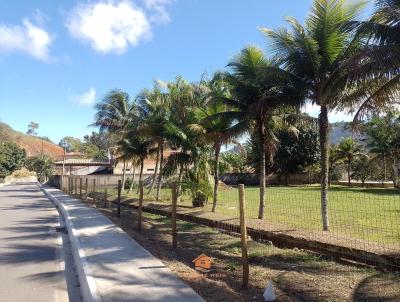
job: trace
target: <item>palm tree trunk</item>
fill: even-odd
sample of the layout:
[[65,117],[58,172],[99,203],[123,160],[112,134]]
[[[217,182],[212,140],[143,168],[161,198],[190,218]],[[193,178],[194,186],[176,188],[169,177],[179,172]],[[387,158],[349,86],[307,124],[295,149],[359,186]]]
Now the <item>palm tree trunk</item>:
[[122,184],[122,191],[123,193],[125,189],[126,175],[126,161],[124,158],[123,165],[123,169]]
[[181,185],[182,179],[182,178],[184,167],[183,165],[180,165],[180,168],[178,178],[177,195],[178,200],[180,199],[181,191],[182,183]]
[[135,177],[135,172],[136,168],[133,162],[132,163],[132,181],[129,189],[128,194],[132,192],[131,191],[133,190],[133,188]]
[[322,222],[324,231],[329,231],[329,226],[328,207],[327,209],[328,201],[328,195],[329,173],[329,128],[328,109],[326,105],[321,105],[321,111],[319,117],[320,146],[321,152],[321,207]]
[[164,159],[164,153],[163,155],[164,149],[164,142],[161,142],[160,145],[160,160],[159,171],[157,187],[156,200],[159,201],[160,197],[161,190],[162,184],[163,163]]
[[259,220],[264,218],[265,198],[266,176],[266,160],[265,139],[265,127],[264,122],[261,122],[259,126],[260,145],[261,149],[260,158],[260,195],[259,212],[258,216]]
[[214,176],[214,190],[213,201],[212,212],[215,212],[217,204],[218,198],[219,177],[219,161],[221,146],[219,143],[216,143],[215,146],[215,157]]
[[154,187],[157,177],[158,168],[159,164],[160,154],[160,145],[158,145],[158,147],[156,161],[155,169],[153,178],[152,183],[149,189],[148,194],[152,194],[151,193]]
[[139,182],[138,191],[137,191],[139,194],[140,187],[140,183],[142,180],[144,165],[144,159],[141,159],[140,163],[140,167]]

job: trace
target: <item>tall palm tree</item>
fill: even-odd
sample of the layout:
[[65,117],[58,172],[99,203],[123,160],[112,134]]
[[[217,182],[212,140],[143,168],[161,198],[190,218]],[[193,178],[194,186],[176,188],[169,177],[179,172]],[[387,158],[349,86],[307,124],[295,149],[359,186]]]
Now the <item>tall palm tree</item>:
[[[269,161],[271,161],[276,147],[276,138],[272,130],[275,122],[283,116],[282,112],[276,111],[286,105],[300,106],[304,100],[303,96],[302,89],[294,83],[287,73],[266,58],[261,49],[251,46],[244,49],[236,59],[228,65],[231,68],[232,72],[226,75],[226,80],[231,88],[231,97],[220,99],[232,109],[222,112],[214,114],[213,118],[222,118],[232,121],[231,131],[238,133],[244,133],[249,132],[257,135],[261,149],[259,165],[260,177],[260,201],[258,218],[263,220],[264,216],[266,178],[266,154],[269,154]],[[267,72],[269,68],[274,70],[274,75]]]
[[347,82],[346,71],[342,65],[356,51],[359,44],[352,33],[346,29],[344,25],[357,19],[365,3],[358,1],[348,2],[344,0],[314,0],[312,9],[303,26],[294,18],[286,19],[291,26],[290,30],[283,28],[277,30],[261,29],[270,40],[276,58],[281,66],[299,80],[307,91],[307,97],[315,104],[320,106],[319,122],[321,155],[321,210],[323,227],[323,231],[329,231],[328,204],[329,160],[329,125],[328,112],[333,110],[340,105],[340,97],[346,87]]
[[170,113],[170,103],[167,88],[167,84],[157,79],[154,83],[152,90],[144,90],[137,98],[141,119],[142,128],[140,129],[146,128],[147,134],[152,135],[152,139],[158,143],[158,149],[156,153],[156,163],[152,182],[149,189],[149,194],[151,193],[157,180],[157,173],[159,181],[162,174],[162,169],[164,154],[164,141],[161,135],[163,133],[156,133],[156,131],[161,129],[163,124],[168,120]]
[[[120,90],[112,90],[103,98],[101,102],[97,103],[95,107],[97,111],[95,115],[95,122],[91,125],[99,127],[101,132],[107,131],[117,137],[116,140],[121,142],[127,126],[137,119],[137,107],[130,100],[129,94]],[[122,188],[125,189],[126,173],[126,158],[123,154],[119,154],[118,157],[123,160],[123,165]]]
[[165,147],[170,147],[169,142],[184,134],[181,127],[174,120],[174,116],[183,112],[185,116],[189,112],[186,106],[179,106],[191,93],[191,86],[179,77],[176,82],[167,83],[163,88],[168,91],[160,93],[157,98],[148,98],[143,96],[139,98],[139,106],[142,117],[142,122],[136,130],[138,134],[143,135],[152,139],[152,141],[157,143],[159,152],[159,169],[156,192],[156,199],[159,200],[160,198],[162,184],[163,170],[165,165],[164,154]]
[[112,90],[100,102],[95,105],[95,108],[97,111],[95,115],[95,121],[92,125],[100,128],[100,131],[107,131],[114,134],[120,134],[132,120],[135,116],[136,110],[135,106],[131,103],[129,94],[120,90]]
[[209,81],[204,81],[198,86],[204,88],[204,93],[205,97],[204,104],[197,111],[197,116],[200,120],[198,125],[192,125],[192,128],[197,128],[201,133],[206,143],[210,143],[213,145],[214,153],[214,180],[213,201],[212,212],[215,212],[218,201],[219,175],[219,169],[221,148],[225,144],[232,143],[238,134],[231,129],[232,122],[222,116],[218,116],[214,118],[209,119],[216,114],[227,110],[227,105],[220,100],[224,98],[229,98],[229,89],[227,84],[224,80],[224,74],[219,72],[214,74],[213,78]]
[[350,188],[351,184],[351,167],[353,162],[357,159],[363,157],[367,158],[367,156],[363,151],[363,150],[362,146],[353,140],[353,139],[349,137],[342,140],[337,147],[336,152],[337,157],[340,159],[344,160],[347,166],[348,185]]

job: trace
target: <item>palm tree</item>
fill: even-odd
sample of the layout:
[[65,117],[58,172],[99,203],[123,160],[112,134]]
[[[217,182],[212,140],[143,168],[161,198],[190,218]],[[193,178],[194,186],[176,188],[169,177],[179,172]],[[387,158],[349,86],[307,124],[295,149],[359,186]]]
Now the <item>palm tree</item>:
[[[384,176],[383,180],[387,181],[387,164],[388,160],[391,160],[393,165],[397,166],[396,162],[399,151],[399,146],[400,116],[392,112],[388,112],[385,116],[375,115],[363,126],[363,130],[366,136],[367,147],[370,153],[375,155],[382,160],[384,172]],[[395,184],[397,182],[393,179]]]
[[152,139],[158,143],[158,149],[156,153],[156,163],[152,182],[149,189],[149,194],[151,193],[157,180],[157,173],[159,178],[162,173],[162,169],[164,153],[163,138],[156,131],[163,127],[159,126],[169,119],[170,103],[167,88],[167,84],[157,79],[154,83],[152,90],[144,90],[137,98],[141,119],[142,128],[146,128],[147,134],[152,135]]
[[398,103],[400,87],[400,76],[399,72],[400,62],[400,1],[396,0],[375,0],[375,11],[369,20],[360,22],[349,22],[349,28],[357,30],[357,36],[364,38],[367,42],[365,46],[349,61],[352,71],[351,75],[354,79],[369,80],[373,80],[377,83],[371,87],[371,85],[366,86],[369,95],[358,100],[353,106],[357,109],[354,119],[357,123],[367,114],[373,110],[390,107],[397,102]]
[[154,148],[154,143],[150,140],[143,137],[138,136],[129,132],[127,132],[125,137],[118,143],[119,147],[118,151],[121,155],[121,157],[125,160],[129,159],[134,161],[138,161],[140,165],[139,182],[142,181],[143,174],[144,162],[147,158],[156,152],[157,148]]
[[99,127],[101,132],[106,131],[115,134],[120,134],[133,119],[136,115],[136,107],[131,103],[130,99],[129,94],[120,90],[112,90],[101,101],[94,106],[97,111],[95,115],[95,122],[91,125]]
[[362,146],[349,137],[342,140],[339,144],[336,150],[337,157],[344,160],[347,166],[348,184],[349,188],[351,185],[351,167],[353,162],[357,159],[363,157],[367,157],[367,156],[363,151],[363,150]]
[[215,212],[218,201],[219,175],[219,170],[221,147],[225,144],[232,143],[237,135],[238,133],[231,131],[231,121],[221,116],[209,119],[216,114],[227,110],[227,106],[220,100],[229,97],[229,91],[227,83],[225,82],[223,73],[215,73],[213,77],[210,81],[204,81],[198,86],[204,88],[205,102],[197,111],[197,116],[200,121],[198,125],[192,125],[193,129],[196,126],[204,137],[206,143],[212,143],[214,151],[214,166],[213,168],[214,180],[213,201],[212,212]]
[[287,20],[291,27],[290,31],[284,28],[276,30],[262,29],[272,43],[273,50],[276,58],[280,65],[302,83],[307,92],[307,97],[314,103],[320,106],[319,124],[321,155],[321,212],[324,231],[329,231],[328,205],[329,160],[329,125],[328,112],[341,105],[340,99],[347,85],[347,69],[343,69],[343,64],[357,49],[358,42],[350,31],[343,25],[355,21],[365,3],[359,1],[348,3],[344,0],[314,0],[312,10],[305,22],[304,26],[294,18],[288,18]]
[[[275,122],[283,116],[282,112],[277,112],[282,106],[289,105],[301,106],[303,99],[302,90],[291,81],[286,72],[280,69],[272,62],[267,59],[259,48],[251,46],[244,49],[236,59],[228,65],[233,72],[226,75],[226,80],[231,88],[231,97],[221,99],[224,103],[233,109],[214,114],[213,118],[223,118],[231,121],[232,125],[230,131],[237,133],[244,133],[249,132],[257,135],[261,150],[260,155],[259,167],[260,175],[260,201],[258,218],[263,220],[264,216],[266,178],[266,154],[269,155],[268,161],[272,161],[274,152],[276,151],[276,137],[273,131]],[[269,68],[274,70],[274,76],[266,72]]]
[[[117,140],[121,141],[127,126],[131,124],[137,117],[137,108],[130,100],[129,94],[120,90],[112,90],[103,98],[101,102],[97,103],[95,107],[97,111],[95,115],[95,122],[91,125],[99,127],[101,133],[107,131],[116,136]],[[119,157],[123,160],[123,165],[122,188],[125,189],[126,173],[126,157],[120,153]]]

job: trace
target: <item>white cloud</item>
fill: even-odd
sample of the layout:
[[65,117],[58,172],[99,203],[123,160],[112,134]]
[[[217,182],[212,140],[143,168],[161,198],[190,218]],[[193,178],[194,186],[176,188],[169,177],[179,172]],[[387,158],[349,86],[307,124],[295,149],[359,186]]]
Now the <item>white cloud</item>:
[[158,23],[166,23],[171,21],[170,17],[167,11],[166,7],[171,4],[172,0],[142,0],[147,10],[149,10],[151,14],[150,20],[153,22]]
[[78,5],[68,16],[66,25],[72,36],[81,40],[88,42],[97,51],[105,54],[110,53],[123,54],[129,46],[138,46],[141,41],[150,39],[152,35],[150,22],[147,17],[144,11],[128,0],[104,0],[96,3],[91,3],[84,5]]
[[53,40],[49,33],[42,28],[31,23],[28,19],[24,19],[21,26],[13,26],[0,24],[0,53],[9,53],[17,51],[25,53],[39,60],[48,61],[50,58],[49,54],[50,50],[50,46]]
[[86,92],[82,94],[73,96],[71,99],[75,102],[82,106],[88,106],[93,105],[96,99],[96,91],[93,87]]

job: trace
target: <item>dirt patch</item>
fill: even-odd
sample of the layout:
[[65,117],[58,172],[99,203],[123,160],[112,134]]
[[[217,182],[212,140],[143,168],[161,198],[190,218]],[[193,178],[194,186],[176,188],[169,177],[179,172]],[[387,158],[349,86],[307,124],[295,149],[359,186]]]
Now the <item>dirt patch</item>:
[[[244,291],[241,287],[241,275],[240,238],[230,235],[211,228],[187,222],[178,221],[178,247],[175,251],[171,249],[170,220],[165,217],[146,213],[141,234],[136,231],[137,227],[136,213],[126,208],[122,208],[122,218],[117,220],[114,209],[98,208],[107,216],[153,254],[160,259],[182,279],[186,282],[207,301],[263,301],[262,294],[267,281],[272,281],[276,291],[277,301],[400,301],[400,276],[385,272],[379,272],[371,268],[339,263],[329,259],[297,249],[281,249],[268,244],[263,244],[249,240],[250,267],[250,287]],[[192,260],[203,252],[213,258],[213,270],[209,273],[205,274],[197,272],[193,267]],[[99,207],[104,205],[99,203]]]

